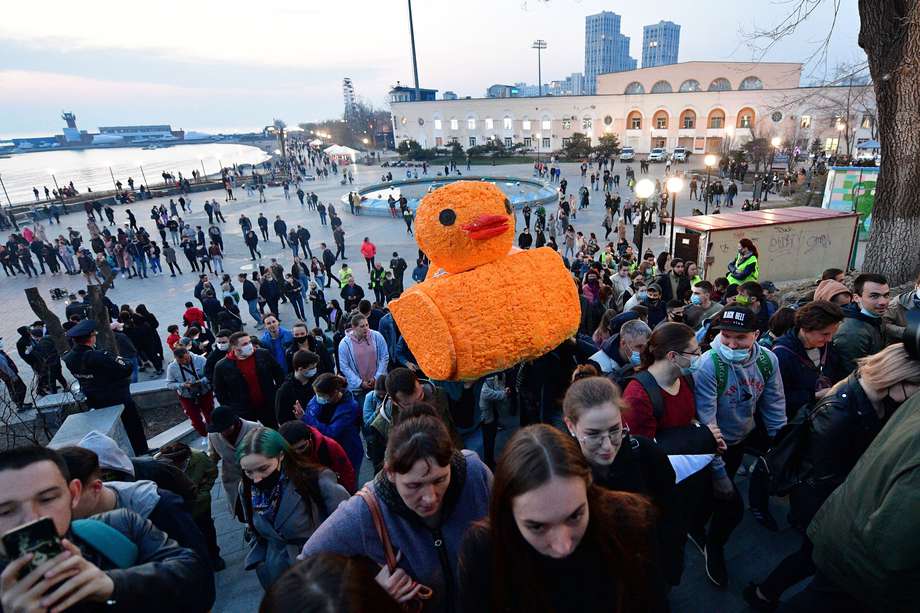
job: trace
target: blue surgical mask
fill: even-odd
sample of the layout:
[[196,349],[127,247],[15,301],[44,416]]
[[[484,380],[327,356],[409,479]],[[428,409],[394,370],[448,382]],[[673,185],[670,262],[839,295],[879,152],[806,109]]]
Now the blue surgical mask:
[[874,319],[876,319],[880,317],[881,316],[877,314],[868,310],[864,307],[859,311],[863,314]]
[[637,295],[639,300],[643,301],[647,299],[648,295],[646,291],[639,291]]
[[751,354],[751,349],[731,349],[722,344],[718,344],[718,354],[728,362],[739,363],[743,362],[749,358]]
[[697,294],[693,294],[690,298],[690,302],[694,305],[700,305],[702,301],[701,297]]
[[315,397],[316,402],[321,405],[325,405],[329,403],[330,402],[329,398],[317,395]]
[[641,363],[641,357],[640,352],[636,351],[633,351],[630,356],[630,361],[632,365],[637,366]]
[[691,375],[697,371],[698,371],[702,364],[702,355],[698,355],[690,358],[689,366],[685,367],[681,367],[681,375]]

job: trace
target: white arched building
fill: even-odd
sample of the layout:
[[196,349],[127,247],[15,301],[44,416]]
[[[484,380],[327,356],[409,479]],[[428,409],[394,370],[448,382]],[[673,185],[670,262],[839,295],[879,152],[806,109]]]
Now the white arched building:
[[853,133],[851,147],[874,136],[874,101],[871,94],[862,97],[861,105],[845,103],[849,86],[800,87],[802,64],[790,63],[687,62],[644,69],[598,75],[597,95],[578,96],[466,99],[392,103],[396,142],[413,139],[425,147],[446,146],[455,141],[468,148],[496,138],[507,146],[522,142],[529,150],[545,152],[560,150],[576,131],[588,135],[595,144],[603,134],[616,133],[622,146],[633,146],[638,153],[645,153],[654,147],[684,147],[697,154],[739,147],[756,136],[808,144],[817,137],[827,150],[837,150],[837,140],[846,124]]

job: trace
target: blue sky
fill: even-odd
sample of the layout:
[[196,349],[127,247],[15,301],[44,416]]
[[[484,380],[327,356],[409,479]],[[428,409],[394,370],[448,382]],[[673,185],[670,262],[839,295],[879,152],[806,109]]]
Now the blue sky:
[[[359,96],[384,106],[388,87],[397,81],[412,82],[406,0],[345,0],[335,3],[312,0],[264,0],[255,3],[236,0],[159,1],[105,0],[77,3],[55,0],[6,3],[0,31],[0,136],[58,133],[62,109],[76,112],[80,128],[93,130],[100,125],[168,122],[175,128],[207,130],[257,129],[279,116],[291,124],[341,115],[341,79],[351,76]],[[680,60],[752,60],[752,53],[742,33],[775,24],[789,5],[783,1],[669,0],[641,4],[590,0],[414,0],[413,8],[421,85],[477,97],[492,83],[536,82],[536,61],[530,42],[541,37],[550,45],[543,55],[544,82],[583,70],[584,16],[607,9],[621,14],[623,32],[631,38],[631,56],[640,58],[642,26],[665,19],[681,24]],[[774,47],[764,60],[804,61],[827,33],[831,16],[830,0],[803,29]],[[856,43],[859,26],[856,0],[843,0],[830,48],[828,65],[865,60]],[[820,78],[824,65],[813,66]]]

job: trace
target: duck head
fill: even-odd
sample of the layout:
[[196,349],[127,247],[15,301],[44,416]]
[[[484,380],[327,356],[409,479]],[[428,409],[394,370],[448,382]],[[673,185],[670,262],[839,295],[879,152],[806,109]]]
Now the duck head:
[[495,185],[487,182],[459,181],[440,188],[425,196],[420,203],[417,215],[416,238],[419,245],[433,263],[448,272],[455,273],[466,271],[508,254],[514,243],[514,223],[513,210],[505,194]]

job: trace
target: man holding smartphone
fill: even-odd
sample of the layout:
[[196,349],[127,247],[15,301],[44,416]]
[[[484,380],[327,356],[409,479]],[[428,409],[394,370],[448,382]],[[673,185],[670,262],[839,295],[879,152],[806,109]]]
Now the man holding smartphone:
[[133,612],[173,610],[204,612],[210,608],[215,598],[213,576],[208,562],[189,549],[182,548],[135,513],[122,509],[97,515],[91,521],[99,523],[92,532],[114,535],[116,531],[128,540],[133,562],[125,561],[125,547],[115,553],[111,538],[82,538],[74,534],[71,526],[72,512],[81,496],[80,480],[70,480],[67,466],[57,452],[47,448],[32,446],[0,452],[0,533],[4,534],[43,517],[50,518],[61,541],[61,553],[32,568],[33,553],[0,561],[0,603],[5,613],[40,611],[58,612],[80,603],[80,610],[129,611]]

